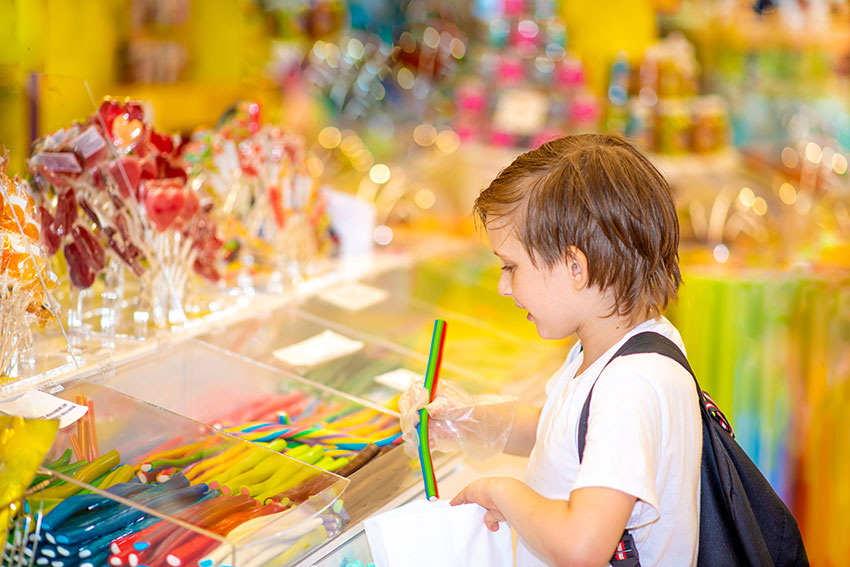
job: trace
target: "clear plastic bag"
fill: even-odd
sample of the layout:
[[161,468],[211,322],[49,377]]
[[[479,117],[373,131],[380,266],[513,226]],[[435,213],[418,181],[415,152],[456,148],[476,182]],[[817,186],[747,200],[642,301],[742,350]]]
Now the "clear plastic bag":
[[482,460],[500,453],[508,442],[518,411],[518,397],[491,394],[473,395],[449,380],[441,380],[434,401],[428,404],[428,390],[415,382],[400,398],[399,405],[405,452],[413,458],[418,458],[419,438],[417,428],[419,421],[419,409],[426,408],[429,414],[429,438],[432,450],[443,452],[461,451],[475,459]]

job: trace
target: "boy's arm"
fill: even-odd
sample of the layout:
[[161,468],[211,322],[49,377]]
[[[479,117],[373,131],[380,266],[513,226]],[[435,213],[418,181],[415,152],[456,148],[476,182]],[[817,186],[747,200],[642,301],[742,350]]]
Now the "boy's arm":
[[600,487],[590,487],[574,490],[569,501],[546,499],[521,481],[510,478],[485,478],[471,483],[452,500],[453,505],[474,502],[486,508],[485,522],[492,531],[499,529],[498,522],[505,521],[517,531],[529,548],[548,564],[555,566],[604,565],[609,562],[622,535],[636,501],[635,497],[615,489]]
[[529,456],[536,440],[536,434],[541,408],[529,405],[519,405],[514,424],[509,438],[503,452],[513,455],[520,456]]

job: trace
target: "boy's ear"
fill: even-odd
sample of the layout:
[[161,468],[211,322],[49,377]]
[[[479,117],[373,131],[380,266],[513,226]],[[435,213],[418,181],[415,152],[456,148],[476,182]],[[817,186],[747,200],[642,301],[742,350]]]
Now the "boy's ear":
[[568,248],[567,259],[567,265],[568,273],[574,283],[575,289],[582,289],[587,285],[588,275],[588,268],[587,257],[581,250],[574,246]]

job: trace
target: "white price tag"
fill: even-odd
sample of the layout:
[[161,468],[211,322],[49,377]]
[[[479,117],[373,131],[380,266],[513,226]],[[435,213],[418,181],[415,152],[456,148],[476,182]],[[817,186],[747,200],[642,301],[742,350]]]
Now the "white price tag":
[[308,339],[274,351],[273,355],[286,363],[296,366],[309,367],[353,353],[363,348],[364,342],[354,340],[329,330],[326,330]]
[[546,124],[549,111],[549,101],[543,93],[532,90],[519,89],[507,91],[499,95],[493,117],[493,123],[496,129],[515,135],[531,135],[540,131]]
[[375,381],[390,388],[403,392],[407,391],[411,383],[416,382],[423,383],[425,379],[423,375],[404,368],[400,368],[380,375],[375,378]]
[[389,295],[387,291],[382,289],[358,282],[347,282],[322,292],[318,295],[319,299],[338,307],[353,311],[358,311],[366,308],[386,300]]
[[31,390],[23,395],[10,401],[0,403],[0,412],[7,415],[38,419],[59,420],[59,427],[63,428],[74,423],[87,413],[88,407],[68,401],[38,390]]

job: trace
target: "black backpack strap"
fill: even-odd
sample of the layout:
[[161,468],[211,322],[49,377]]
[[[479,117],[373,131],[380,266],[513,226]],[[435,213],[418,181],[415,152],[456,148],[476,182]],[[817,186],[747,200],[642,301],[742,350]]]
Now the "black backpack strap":
[[[591,399],[597,381],[609,364],[618,357],[632,354],[655,353],[663,355],[676,361],[689,372],[696,382],[696,378],[685,356],[675,343],[657,332],[647,331],[632,336],[622,345],[605,365],[592,386],[582,408],[578,431],[578,450],[580,463],[582,460],[586,441]],[[702,391],[697,382],[697,390],[699,394],[701,407],[705,407],[705,399]]]
[[[583,405],[580,418],[578,432],[578,450],[580,463],[582,461],[586,440],[591,399],[597,381],[609,364],[618,357],[632,354],[649,353],[658,353],[677,361],[696,379],[685,356],[675,344],[659,333],[646,331],[632,336],[620,347],[602,369],[593,384]],[[613,556],[609,562],[612,566],[621,567],[640,567],[639,556],[631,533],[626,529]],[[697,389],[700,395],[701,404],[704,408],[704,400],[701,390],[697,382]]]

